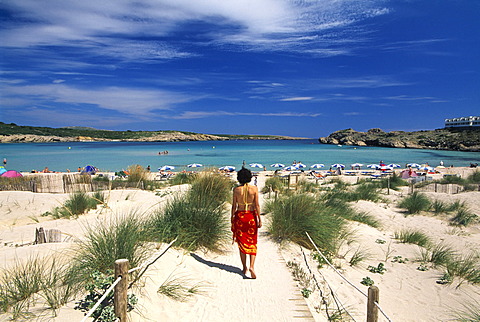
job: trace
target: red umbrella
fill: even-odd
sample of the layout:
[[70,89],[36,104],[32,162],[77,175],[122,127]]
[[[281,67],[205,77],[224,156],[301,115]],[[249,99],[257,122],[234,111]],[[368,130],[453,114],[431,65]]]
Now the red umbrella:
[[16,177],[20,177],[23,175],[19,172],[14,170],[10,170],[8,171],[7,171],[0,176],[5,177],[12,177],[10,178]]

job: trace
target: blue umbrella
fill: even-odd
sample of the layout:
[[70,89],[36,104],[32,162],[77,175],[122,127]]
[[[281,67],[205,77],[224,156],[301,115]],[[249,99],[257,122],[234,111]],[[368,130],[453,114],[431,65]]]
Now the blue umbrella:
[[391,168],[399,168],[402,167],[398,164],[388,164],[387,166]]
[[367,165],[368,168],[377,169],[381,168],[380,167],[380,165],[376,164],[371,164]]
[[281,168],[285,167],[285,165],[280,163],[276,163],[269,166],[276,168]]
[[361,167],[365,165],[360,163],[355,163],[350,165],[352,166],[350,167]]
[[233,166],[223,166],[218,169],[221,170],[231,171],[235,170],[235,167]]
[[259,168],[263,168],[263,165],[258,163],[252,163],[248,165],[251,167]]
[[298,163],[294,165],[295,167],[300,168],[305,168],[306,166],[307,165],[300,163]]
[[0,166],[0,175],[8,171],[2,166],[1,168]]
[[331,167],[336,168],[343,168],[346,166],[342,164],[334,164],[332,165],[331,166]]
[[166,171],[175,169],[175,167],[173,166],[167,165],[165,165],[158,169],[158,170],[162,171]]
[[192,164],[187,165],[187,167],[194,168],[200,167],[204,166],[202,164],[194,163]]
[[284,169],[284,170],[291,171],[298,170],[298,168],[294,166],[289,166],[285,168]]
[[407,166],[408,167],[418,168],[422,166],[421,165],[417,163],[408,163]]
[[323,164],[314,164],[310,167],[313,168],[322,168],[326,166]]

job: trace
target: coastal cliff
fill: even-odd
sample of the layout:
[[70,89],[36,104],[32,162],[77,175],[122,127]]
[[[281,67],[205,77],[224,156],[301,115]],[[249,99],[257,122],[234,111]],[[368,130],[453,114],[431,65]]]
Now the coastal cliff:
[[460,130],[440,129],[428,131],[420,131],[410,132],[398,131],[386,132],[378,128],[374,128],[364,132],[358,132],[352,129],[341,130],[330,134],[329,136],[319,138],[319,143],[325,144],[366,146],[423,149],[446,150],[477,152],[480,151],[480,129],[470,130]]
[[69,128],[59,128],[20,126],[13,124],[7,124],[0,122],[0,143],[38,143],[61,142],[94,142],[111,141],[134,142],[164,142],[187,141],[237,140],[259,140],[257,139],[272,140],[301,139],[287,136],[236,135],[224,135],[204,134],[191,132],[173,131],[113,131],[101,130],[90,128],[81,128],[77,127]]

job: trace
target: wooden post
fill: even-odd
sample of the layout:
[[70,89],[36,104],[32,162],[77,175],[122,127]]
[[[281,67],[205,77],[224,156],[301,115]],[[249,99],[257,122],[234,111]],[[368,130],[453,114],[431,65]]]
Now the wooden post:
[[114,308],[115,316],[122,322],[127,321],[127,300],[128,278],[129,263],[128,259],[120,259],[115,261],[115,278],[122,277],[121,281],[115,286],[114,291]]
[[376,305],[374,304],[379,302],[379,291],[378,287],[374,286],[370,286],[368,290],[367,314],[367,322],[377,322],[378,320],[378,309]]
[[36,229],[35,244],[41,244],[46,243],[46,239],[45,232],[43,228],[44,227],[39,227],[41,228]]

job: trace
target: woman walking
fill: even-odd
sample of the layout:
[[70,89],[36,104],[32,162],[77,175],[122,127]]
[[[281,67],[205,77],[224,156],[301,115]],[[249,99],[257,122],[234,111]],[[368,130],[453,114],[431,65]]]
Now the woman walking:
[[[257,242],[258,228],[262,227],[258,195],[258,188],[253,185],[248,185],[252,178],[252,174],[250,170],[243,168],[237,173],[237,179],[240,185],[233,190],[233,199],[231,213],[231,218],[233,238],[237,243],[239,248],[241,261],[243,266],[242,271],[245,275],[249,271],[252,278],[256,278],[254,267],[257,251]],[[248,270],[246,256],[249,255],[250,263]]]

